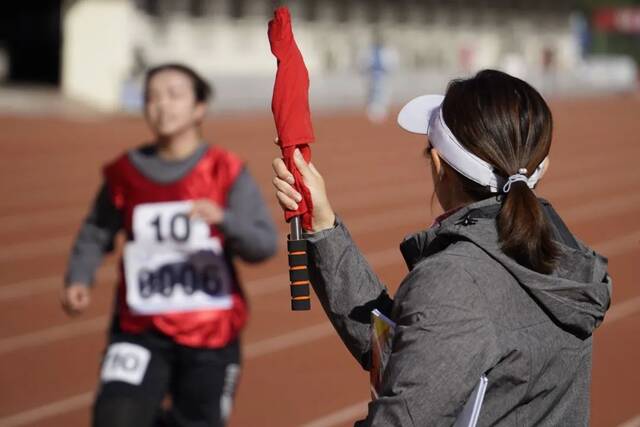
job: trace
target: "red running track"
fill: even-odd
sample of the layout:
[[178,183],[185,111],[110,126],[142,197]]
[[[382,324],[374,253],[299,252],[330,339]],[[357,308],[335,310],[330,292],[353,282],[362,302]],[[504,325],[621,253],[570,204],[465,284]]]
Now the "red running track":
[[[103,117],[79,120],[55,117],[0,117],[0,325],[0,426],[87,426],[114,288],[114,256],[109,257],[99,274],[91,309],[81,317],[69,319],[59,310],[58,295],[70,243],[100,182],[100,165],[120,152],[149,138],[141,119],[123,117]],[[552,102],[556,125],[550,172],[541,185],[539,194],[550,199],[579,237],[609,257],[615,287],[612,311],[595,335],[591,426],[599,427],[617,426],[640,415],[640,370],[635,366],[640,358],[640,298],[638,257],[640,253],[640,174],[636,160],[640,155],[640,99],[617,97]],[[231,426],[348,426],[363,413],[368,394],[367,376],[350,357],[329,326],[316,299],[312,312],[290,312],[283,236],[282,249],[274,260],[257,267],[240,266],[252,307],[252,319],[244,335],[244,368]],[[420,138],[401,132],[393,122],[372,126],[359,113],[316,114],[315,123],[319,143],[314,147],[315,163],[325,177],[334,207],[344,219],[380,277],[394,290],[406,271],[396,246],[404,235],[427,226],[438,211],[430,206],[431,186]],[[232,149],[246,159],[285,235],[286,229],[270,190],[270,162],[277,154],[271,117],[266,114],[214,118],[206,123],[207,139]]]

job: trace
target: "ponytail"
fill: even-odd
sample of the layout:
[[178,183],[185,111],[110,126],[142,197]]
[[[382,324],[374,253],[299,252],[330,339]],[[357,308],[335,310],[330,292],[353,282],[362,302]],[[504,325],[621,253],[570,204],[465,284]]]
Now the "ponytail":
[[504,194],[501,209],[498,216],[497,221],[499,239],[503,252],[524,266],[539,273],[548,274],[553,271],[558,257],[558,249],[552,238],[552,230],[548,219],[544,213],[541,204],[533,192],[525,182],[519,181],[512,184],[509,192]]
[[[496,173],[506,178],[512,176],[523,167],[532,172],[537,168],[550,151],[553,123],[550,109],[540,94],[524,81],[495,70],[484,70],[472,78],[450,82],[443,104],[444,120],[457,139],[465,148],[493,166]],[[523,180],[516,180],[506,187],[502,196],[502,204],[497,220],[499,240],[503,252],[527,268],[545,274],[552,272],[559,256],[559,247],[553,242],[551,225],[534,193]],[[459,174],[463,190],[472,199],[479,200],[492,196],[489,190]]]

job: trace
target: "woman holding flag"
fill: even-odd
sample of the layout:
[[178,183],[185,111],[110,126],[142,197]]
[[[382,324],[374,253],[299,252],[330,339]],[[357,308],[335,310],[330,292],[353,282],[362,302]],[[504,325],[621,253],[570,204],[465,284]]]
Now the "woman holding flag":
[[410,101],[400,112],[397,123],[408,132],[426,135],[425,156],[429,162],[437,198],[445,212],[431,227],[405,239],[400,248],[410,271],[392,299],[350,237],[347,226],[333,213],[321,174],[296,151],[293,160],[303,182],[299,183],[280,158],[274,161],[276,197],[285,211],[297,210],[303,195],[294,186],[304,185],[311,196],[310,227],[306,227],[311,283],[328,316],[347,348],[363,367],[369,370],[371,350],[370,329],[371,309],[377,309],[396,323],[389,360],[384,370],[379,397],[369,404],[368,415],[356,426],[452,426],[481,375],[488,377],[488,386],[477,425],[589,425],[589,396],[593,331],[601,323],[610,301],[611,281],[607,273],[607,260],[575,238],[548,201],[537,198],[534,189],[548,167],[552,132],[552,114],[540,94],[525,82],[498,71],[486,70],[469,79],[451,81],[445,96],[425,95]]

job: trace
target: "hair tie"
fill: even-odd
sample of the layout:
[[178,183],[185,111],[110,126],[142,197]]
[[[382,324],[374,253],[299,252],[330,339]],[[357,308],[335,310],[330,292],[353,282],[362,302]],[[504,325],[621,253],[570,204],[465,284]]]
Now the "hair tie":
[[527,170],[526,168],[520,168],[516,174],[510,176],[505,184],[502,189],[503,193],[508,193],[510,190],[513,183],[521,181],[527,183],[528,183]]
[[[511,183],[526,179],[517,178],[505,187],[506,177],[497,173],[496,168],[467,149],[455,136],[444,120],[442,105],[445,97],[441,95],[424,95],[413,99],[404,106],[398,115],[398,123],[404,130],[415,133],[427,135],[429,144],[438,151],[439,157],[456,171],[465,177],[482,186],[488,188],[491,193],[500,193],[504,188],[508,193]],[[547,156],[536,166],[532,166],[532,171],[530,175],[526,180],[528,188],[533,188],[541,178],[548,162]],[[519,175],[529,175],[525,168],[518,169]]]

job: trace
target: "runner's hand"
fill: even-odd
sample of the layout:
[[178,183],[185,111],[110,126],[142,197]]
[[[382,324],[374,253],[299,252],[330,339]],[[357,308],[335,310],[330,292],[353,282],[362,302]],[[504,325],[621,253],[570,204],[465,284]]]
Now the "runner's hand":
[[62,308],[68,315],[72,316],[80,314],[86,310],[91,301],[91,290],[88,285],[80,283],[74,283],[63,288],[60,297]]
[[[302,175],[304,182],[311,194],[313,204],[312,227],[314,232],[332,228],[335,221],[335,215],[331,207],[326,193],[326,189],[324,181],[321,175],[312,163],[307,164],[299,150],[297,148],[294,152],[294,163]],[[302,201],[302,196],[297,192],[293,186],[294,182],[294,177],[288,170],[283,160],[277,157],[273,162],[273,168],[276,175],[273,180],[273,184],[276,190],[276,197],[283,209],[287,210],[296,210],[298,206],[297,202]]]
[[211,225],[217,225],[223,222],[224,216],[224,210],[218,205],[212,201],[208,199],[200,199],[194,201],[192,210],[189,216],[199,218]]

